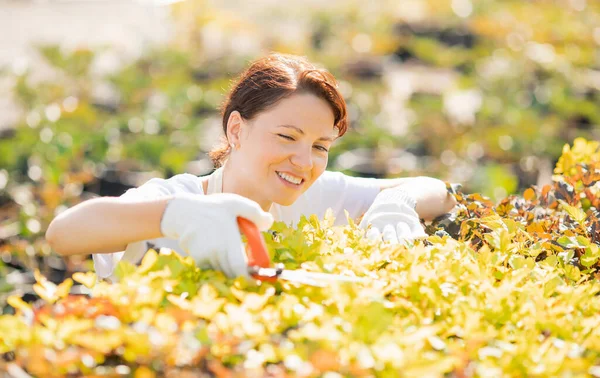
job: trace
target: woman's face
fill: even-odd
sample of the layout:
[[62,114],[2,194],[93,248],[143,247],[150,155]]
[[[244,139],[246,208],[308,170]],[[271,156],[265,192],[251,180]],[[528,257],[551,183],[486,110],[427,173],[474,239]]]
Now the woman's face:
[[258,114],[254,119],[241,122],[240,129],[239,149],[234,151],[232,158],[236,167],[235,169],[245,186],[243,190],[249,198],[253,199],[264,207],[273,202],[286,206],[293,204],[301,194],[305,192],[325,170],[328,162],[328,152],[336,135],[334,127],[334,114],[328,103],[315,95],[305,93],[295,94],[280,101],[274,106]]

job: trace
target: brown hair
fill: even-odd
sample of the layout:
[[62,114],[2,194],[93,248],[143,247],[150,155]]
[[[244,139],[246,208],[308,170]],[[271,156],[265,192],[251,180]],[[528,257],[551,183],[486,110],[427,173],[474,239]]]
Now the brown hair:
[[230,114],[237,110],[243,118],[249,120],[281,100],[295,93],[310,93],[325,100],[330,106],[334,114],[334,125],[338,130],[338,137],[343,136],[347,129],[347,114],[345,100],[339,91],[337,82],[331,73],[324,69],[319,69],[303,57],[285,54],[271,54],[252,63],[248,69],[242,73],[233,87],[222,106],[222,125],[224,133],[221,144],[208,153],[216,168],[221,167],[231,151],[227,138],[227,125]]

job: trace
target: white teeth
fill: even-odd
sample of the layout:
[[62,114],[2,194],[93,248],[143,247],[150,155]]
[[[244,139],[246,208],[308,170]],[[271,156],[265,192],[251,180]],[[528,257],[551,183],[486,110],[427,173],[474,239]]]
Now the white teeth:
[[278,175],[285,180],[289,182],[297,185],[301,183],[302,181],[302,179],[291,176],[284,173],[278,172],[277,173]]

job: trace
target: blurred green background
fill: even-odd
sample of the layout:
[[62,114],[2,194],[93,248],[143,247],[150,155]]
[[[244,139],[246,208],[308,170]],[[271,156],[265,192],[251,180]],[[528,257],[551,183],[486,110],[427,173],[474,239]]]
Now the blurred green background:
[[[218,107],[234,78],[254,59],[272,51],[300,54],[328,69],[338,78],[349,107],[351,129],[332,148],[328,169],[369,177],[395,177],[425,175],[463,184],[464,192],[480,192],[497,200],[533,184],[548,183],[563,145],[580,136],[593,140],[600,140],[600,2],[580,0],[531,1],[493,0],[456,0],[243,2],[190,0],[178,2],[131,2],[129,22],[124,15],[125,2],[92,2],[104,12],[95,14],[77,2],[0,2],[0,9],[40,16],[40,22],[29,18],[30,30],[56,37],[54,42],[27,41],[33,56],[6,56],[0,70],[0,87],[3,106],[0,121],[0,292],[26,291],[31,269],[38,267],[55,282],[76,271],[92,268],[86,256],[62,259],[55,256],[43,238],[47,226],[58,213],[82,201],[98,195],[117,195],[154,177],[167,177],[184,172],[203,175],[213,171],[207,153],[221,134]],[[27,23],[6,12],[0,18],[5,29],[13,25],[14,43],[25,43],[18,29]],[[77,6],[88,19],[63,19]],[[110,20],[94,30],[93,18]],[[60,31],[80,38],[61,41]],[[112,42],[97,37],[112,34]],[[4,31],[6,43],[12,38]],[[42,6],[46,13],[35,13]]]

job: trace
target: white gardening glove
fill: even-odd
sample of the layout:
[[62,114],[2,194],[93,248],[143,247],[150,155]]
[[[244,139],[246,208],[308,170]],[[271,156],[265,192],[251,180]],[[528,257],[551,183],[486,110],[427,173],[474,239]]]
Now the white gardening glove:
[[363,217],[358,227],[366,229],[371,225],[365,236],[371,240],[382,240],[393,244],[397,244],[403,241],[427,236],[420,222],[418,215],[415,210],[415,199],[401,187],[396,187],[385,189],[378,194],[373,203]]
[[209,195],[178,194],[168,202],[163,214],[160,225],[162,234],[167,237],[178,240],[179,244],[185,252],[192,256],[198,265],[208,263],[213,269],[222,271],[230,278],[241,276],[249,277],[247,262],[247,257],[237,222],[237,216],[243,217],[254,223],[260,231],[265,231],[270,228],[274,220],[271,214],[262,210],[256,202],[242,196],[231,193],[220,193]]

